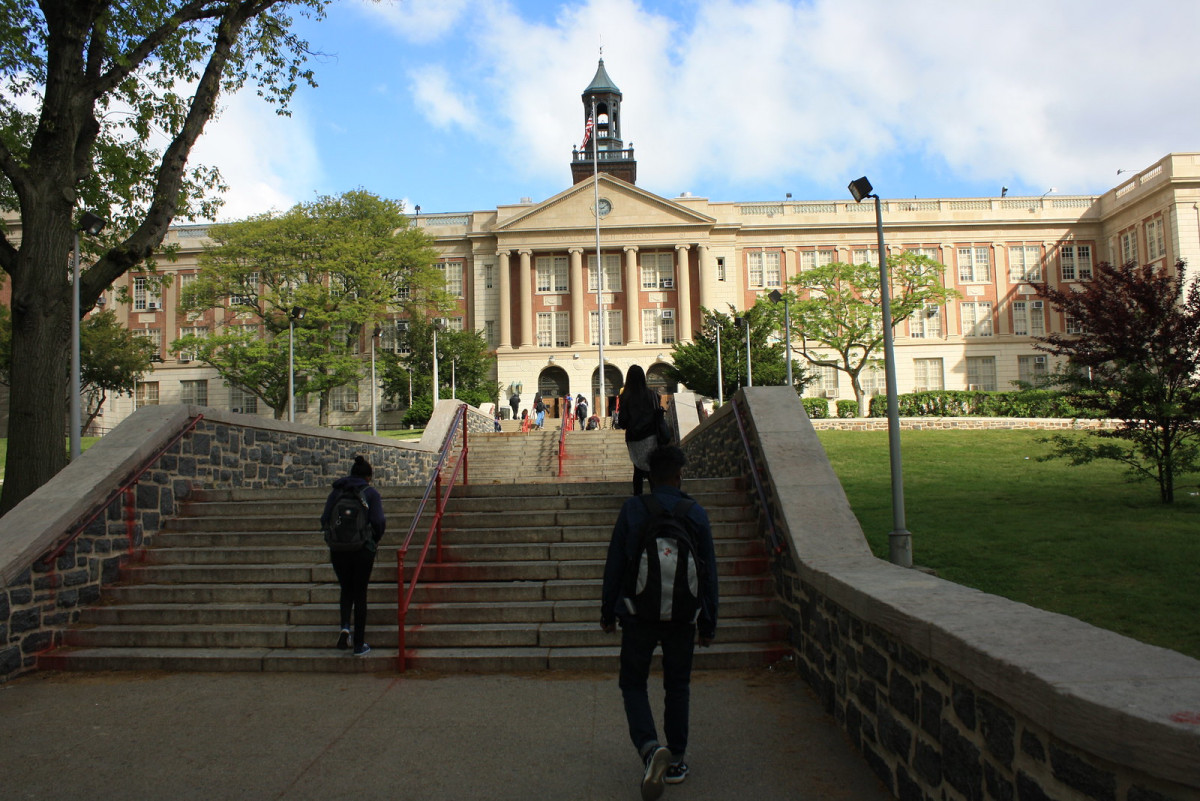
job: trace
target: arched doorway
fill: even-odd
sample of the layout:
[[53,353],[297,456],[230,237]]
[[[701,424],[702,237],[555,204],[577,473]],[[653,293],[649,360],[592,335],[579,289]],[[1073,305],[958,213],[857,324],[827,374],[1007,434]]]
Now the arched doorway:
[[646,372],[647,382],[648,387],[662,395],[672,395],[676,393],[678,388],[677,382],[673,380],[669,377],[669,365],[661,363],[656,363],[649,368]]
[[605,364],[605,389],[607,393],[606,402],[601,406],[595,402],[601,392],[598,368],[593,370],[591,381],[592,407],[595,412],[611,417],[616,398],[623,386],[623,376],[619,368],[611,364]]
[[565,370],[557,366],[548,366],[541,371],[538,378],[538,390],[552,418],[560,418],[562,405],[561,399],[570,395],[569,378]]

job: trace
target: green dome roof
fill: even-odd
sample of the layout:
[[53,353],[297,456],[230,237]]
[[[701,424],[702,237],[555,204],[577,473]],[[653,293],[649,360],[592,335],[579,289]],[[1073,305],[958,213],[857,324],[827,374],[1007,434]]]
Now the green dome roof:
[[597,93],[613,93],[618,95],[622,94],[607,73],[605,68],[603,59],[600,58],[597,70],[589,86],[585,89],[584,94]]

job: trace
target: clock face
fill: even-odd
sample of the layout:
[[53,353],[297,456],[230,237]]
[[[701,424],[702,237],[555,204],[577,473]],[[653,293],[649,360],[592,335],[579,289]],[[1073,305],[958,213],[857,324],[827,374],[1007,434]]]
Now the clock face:
[[612,211],[612,203],[606,198],[600,198],[597,205],[600,217],[605,217]]

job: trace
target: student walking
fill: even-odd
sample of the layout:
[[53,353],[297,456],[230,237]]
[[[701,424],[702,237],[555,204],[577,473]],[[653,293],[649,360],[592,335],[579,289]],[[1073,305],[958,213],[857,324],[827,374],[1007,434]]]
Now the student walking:
[[658,417],[661,408],[658,394],[648,387],[644,370],[638,365],[632,365],[627,371],[624,388],[620,393],[616,427],[625,430],[624,438],[629,456],[634,468],[632,491],[634,495],[642,495],[644,480],[648,474],[648,457],[658,446]]
[[514,421],[518,419],[518,411],[520,403],[520,396],[518,392],[513,392],[510,397],[509,404],[512,410],[512,418]]
[[[683,782],[690,770],[685,760],[689,734],[690,680],[697,632],[701,647],[708,647],[715,637],[718,605],[716,562],[710,522],[704,509],[681,490],[681,472],[686,457],[676,445],[655,450],[649,458],[650,495],[626,499],[619,514],[608,549],[602,588],[601,628],[611,634],[619,621],[622,630],[619,679],[630,738],[643,764],[641,792],[644,801],[660,798],[665,785]],[[665,693],[663,724],[666,746],[659,740],[647,688],[653,653],[658,644],[662,649],[663,686]],[[674,576],[667,585],[661,576]]]
[[321,525],[330,548],[330,558],[340,586],[340,630],[337,642],[338,649],[352,648],[354,656],[364,656],[372,650],[365,640],[368,587],[378,545],[385,532],[386,522],[380,493],[370,485],[373,469],[364,457],[356,455],[349,476],[335,480],[321,517]]
[[585,426],[585,422],[589,416],[588,413],[589,408],[587,400],[582,394],[578,394],[576,398],[575,408],[576,412],[576,420],[578,421],[579,429],[583,430]]

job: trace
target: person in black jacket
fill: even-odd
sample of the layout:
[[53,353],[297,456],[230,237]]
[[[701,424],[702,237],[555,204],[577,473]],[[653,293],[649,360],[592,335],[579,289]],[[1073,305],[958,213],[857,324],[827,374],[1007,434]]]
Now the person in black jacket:
[[[378,545],[385,532],[386,523],[381,496],[370,484],[374,468],[359,454],[355,457],[349,476],[334,481],[321,518],[321,525],[323,530],[330,521],[336,501],[345,493],[359,490],[368,505],[368,517],[373,533],[373,540],[357,551],[330,551],[330,558],[340,586],[340,615],[341,625],[337,645],[340,650],[352,647],[354,656],[365,656],[371,649],[364,639],[367,614],[367,598],[369,582]],[[353,639],[350,630],[353,611]]]
[[[697,635],[702,648],[710,645],[715,637],[718,613],[718,593],[715,549],[708,515],[698,503],[691,504],[684,518],[692,536],[702,578],[699,584],[700,607],[694,623],[643,619],[632,612],[634,605],[625,598],[629,570],[637,570],[643,527],[651,513],[643,498],[626,499],[613,530],[604,571],[600,616],[603,632],[613,633],[619,620],[622,630],[619,683],[623,698],[630,738],[643,762],[642,797],[648,801],[662,795],[663,785],[683,782],[688,772],[685,756],[688,742],[691,670]],[[680,447],[668,446],[655,450],[649,458],[652,499],[670,513],[688,496],[681,489],[681,471],[686,459]],[[660,745],[648,694],[648,680],[654,649],[661,643],[664,696],[663,730],[668,745]]]
[[616,427],[624,429],[624,437],[630,459],[634,467],[632,491],[634,495],[642,495],[644,482],[649,472],[648,456],[658,447],[658,416],[660,408],[659,395],[648,387],[644,370],[637,364],[628,369],[620,398]]

